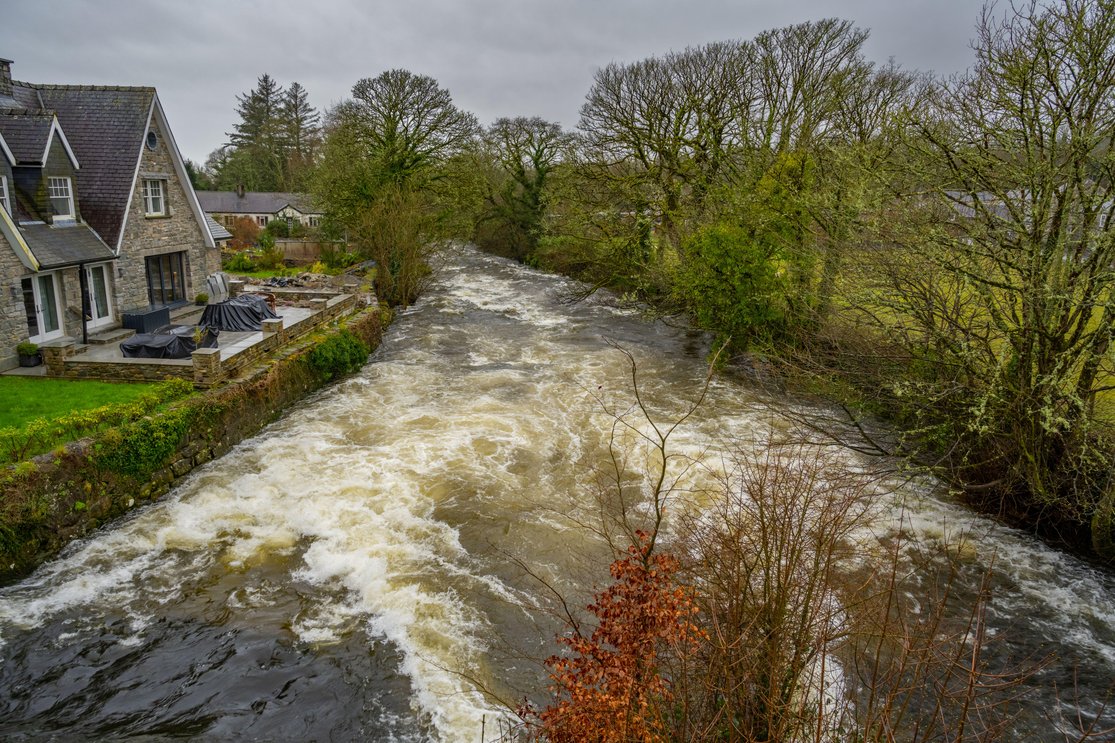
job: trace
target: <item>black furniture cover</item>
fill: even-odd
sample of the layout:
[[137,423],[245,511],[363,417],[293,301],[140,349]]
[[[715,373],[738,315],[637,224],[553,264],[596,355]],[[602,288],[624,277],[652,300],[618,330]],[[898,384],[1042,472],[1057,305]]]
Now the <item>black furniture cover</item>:
[[259,295],[245,294],[220,303],[207,305],[198,324],[216,328],[222,331],[261,331],[263,319],[277,319],[278,315],[269,308],[265,299]]
[[[123,356],[130,358],[179,359],[188,358],[198,347],[194,339],[195,331],[194,326],[178,326],[161,333],[138,334],[120,344]],[[201,348],[217,348],[218,330],[202,326]]]

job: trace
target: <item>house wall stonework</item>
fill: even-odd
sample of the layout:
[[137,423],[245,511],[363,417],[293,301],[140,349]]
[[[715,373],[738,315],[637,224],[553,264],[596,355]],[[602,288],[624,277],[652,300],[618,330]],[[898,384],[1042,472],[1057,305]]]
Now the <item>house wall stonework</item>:
[[3,283],[0,289],[3,293],[0,303],[0,370],[11,368],[17,365],[18,361],[15,350],[17,344],[28,339],[28,327],[22,299],[21,279],[31,274],[23,265],[12,250],[7,248],[6,243],[0,237],[0,276],[3,276]]
[[[157,147],[151,151],[145,143],[122,240],[116,278],[117,296],[115,311],[118,317],[123,312],[149,307],[145,259],[150,256],[180,252],[186,253],[186,299],[191,300],[195,294],[204,290],[206,276],[220,269],[219,250],[206,247],[205,236],[190,207],[186,191],[178,176],[157,118],[152,116],[151,128],[157,135]],[[143,194],[143,181],[145,177],[165,179],[167,216],[148,217]]]

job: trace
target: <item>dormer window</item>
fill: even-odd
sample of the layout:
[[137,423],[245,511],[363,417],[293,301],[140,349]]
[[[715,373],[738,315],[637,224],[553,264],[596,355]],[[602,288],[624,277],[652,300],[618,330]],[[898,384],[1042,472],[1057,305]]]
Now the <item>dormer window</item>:
[[9,197],[7,180],[7,176],[0,176],[0,207],[4,208],[10,216],[12,213],[11,205]]
[[145,216],[165,216],[166,210],[165,190],[164,181],[156,179],[144,179],[142,188],[145,207]]
[[53,208],[55,221],[75,219],[75,211],[70,178],[66,177],[48,177],[48,194]]

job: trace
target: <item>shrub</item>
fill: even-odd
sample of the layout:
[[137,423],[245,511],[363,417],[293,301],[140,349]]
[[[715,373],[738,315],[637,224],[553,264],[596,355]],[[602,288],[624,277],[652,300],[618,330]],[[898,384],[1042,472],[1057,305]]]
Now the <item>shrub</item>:
[[[290,230],[285,219],[271,219],[266,226],[264,231],[264,235],[268,236],[273,244],[274,238],[286,238],[290,236]],[[260,243],[262,244],[264,236],[261,235]]]
[[238,250],[247,250],[256,244],[259,238],[260,230],[258,225],[255,220],[249,217],[241,217],[236,220],[233,225],[229,227],[229,231],[233,236],[230,242],[231,247]]
[[358,262],[359,256],[355,253],[340,249],[331,244],[327,244],[322,247],[320,261],[328,268],[335,271],[342,270]]
[[684,305],[692,312],[700,326],[712,331],[722,338],[731,337],[736,347],[745,348],[753,341],[778,335],[784,320],[782,305],[783,283],[773,256],[763,243],[752,238],[743,230],[735,227],[719,225],[701,230],[686,243],[688,260],[678,273],[675,292]]
[[327,380],[353,372],[359,369],[366,363],[370,350],[368,346],[348,330],[341,330],[313,348],[308,357],[311,368],[323,378]]
[[101,442],[97,464],[117,473],[131,476],[138,480],[146,480],[167,461],[177,448],[189,429],[192,416],[189,408],[177,408],[157,416],[145,417],[106,432]]
[[17,354],[21,356],[33,356],[39,352],[39,347],[35,344],[29,341],[18,343],[16,349]]
[[223,267],[226,271],[233,272],[252,272],[258,269],[247,252],[241,252],[236,254],[225,262]]

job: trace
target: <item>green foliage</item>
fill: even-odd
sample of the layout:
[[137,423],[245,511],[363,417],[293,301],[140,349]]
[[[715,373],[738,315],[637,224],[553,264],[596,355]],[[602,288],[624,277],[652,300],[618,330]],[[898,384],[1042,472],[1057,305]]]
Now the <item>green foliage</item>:
[[259,268],[273,270],[284,266],[284,254],[281,248],[277,247],[274,236],[270,233],[264,232],[260,237],[260,241],[261,251],[256,260],[256,263]]
[[154,416],[144,417],[106,431],[99,443],[95,459],[97,465],[114,472],[130,476],[140,481],[149,479],[156,470],[165,465],[170,457],[176,450],[189,430],[193,417],[193,411],[187,407],[178,407]]
[[195,303],[200,305],[206,304],[209,300],[209,294],[202,292],[195,295]]
[[685,250],[689,260],[677,272],[675,290],[679,299],[693,314],[700,326],[713,331],[722,339],[731,338],[736,347],[745,348],[758,339],[768,339],[780,333],[784,323],[783,307],[781,297],[783,285],[776,260],[767,247],[738,227],[718,225],[700,231],[686,242]]
[[340,271],[358,262],[360,258],[356,253],[345,250],[336,244],[332,243],[327,243],[322,246],[320,260],[324,266],[332,271]]
[[348,330],[342,330],[326,338],[326,339],[311,350],[308,357],[309,364],[322,379],[329,380],[358,370],[366,363],[370,350],[368,346]]
[[225,261],[223,265],[224,270],[229,272],[238,273],[249,272],[257,270],[256,265],[247,251],[237,253]]
[[17,354],[21,356],[32,356],[38,353],[39,349],[38,345],[29,341],[25,341],[17,344],[16,349]]
[[[285,218],[278,218],[269,220],[263,232],[271,237],[271,243],[273,244],[275,238],[289,238],[291,234],[291,230]],[[261,238],[261,246],[264,245]]]
[[320,115],[308,102],[307,91],[296,81],[286,90],[267,74],[258,77],[256,88],[237,97],[237,112],[239,119],[234,125],[229,144],[215,151],[209,156],[205,168],[218,190],[231,190],[241,185],[252,191],[292,191],[304,189],[314,162],[314,157],[320,138]]

